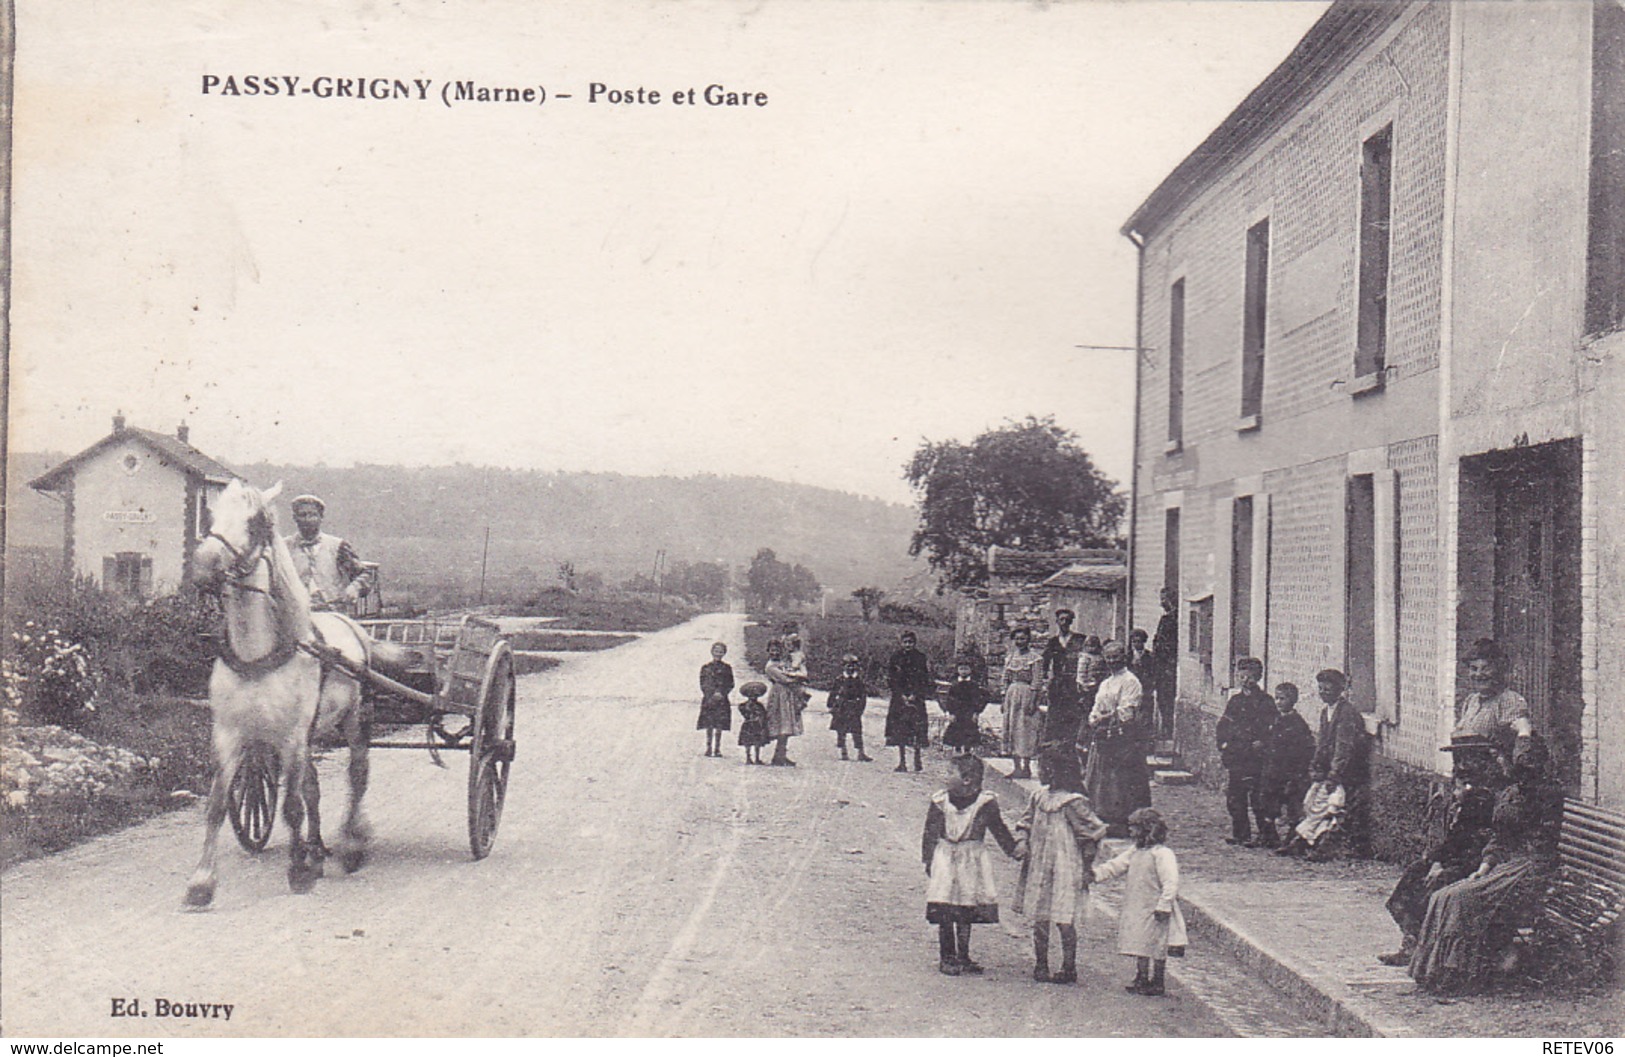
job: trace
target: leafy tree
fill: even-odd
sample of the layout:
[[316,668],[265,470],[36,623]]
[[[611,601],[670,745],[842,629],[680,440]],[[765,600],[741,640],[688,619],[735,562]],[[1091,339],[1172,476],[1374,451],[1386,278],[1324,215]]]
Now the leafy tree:
[[871,586],[864,586],[851,592],[851,597],[857,600],[861,606],[863,621],[867,623],[872,623],[876,609],[886,592],[884,590]]
[[1047,551],[1068,546],[1104,546],[1113,544],[1126,504],[1114,481],[1100,472],[1072,432],[1057,425],[1052,417],[1029,417],[983,433],[968,445],[956,441],[924,442],[906,466],[903,475],[920,498],[920,520],[909,546],[912,557],[924,553],[941,578],[939,589],[983,587],[987,582],[986,551],[992,545]]
[[699,562],[691,565],[679,564],[668,577],[667,581],[672,590],[700,604],[713,606],[722,604],[726,598],[730,577],[728,569],[723,564]]
[[822,588],[815,576],[801,564],[791,565],[780,561],[772,548],[761,548],[752,559],[746,574],[746,588],[752,607],[758,609],[775,609],[797,601],[814,602],[821,596]]
[[790,567],[786,586],[787,602],[814,602],[819,600],[822,595],[822,586],[812,572],[798,563]]

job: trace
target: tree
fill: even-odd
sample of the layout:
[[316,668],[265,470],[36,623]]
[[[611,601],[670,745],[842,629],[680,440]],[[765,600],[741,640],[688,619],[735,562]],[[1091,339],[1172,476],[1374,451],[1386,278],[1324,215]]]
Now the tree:
[[676,592],[702,605],[717,606],[725,602],[730,578],[728,569],[720,563],[697,562],[691,565],[680,564],[668,578],[668,582]]
[[1052,417],[1029,417],[983,433],[968,445],[956,441],[924,442],[904,468],[904,476],[919,497],[921,518],[909,545],[911,557],[924,553],[940,578],[939,590],[984,587],[987,581],[986,552],[990,545],[1047,551],[1068,546],[1111,546],[1127,503],[1114,481],[1100,472],[1072,432],[1057,425]]
[[876,587],[866,585],[851,592],[851,597],[857,600],[861,606],[863,621],[870,624],[873,620],[876,609],[886,592]]
[[801,564],[790,565],[779,560],[772,548],[761,548],[752,559],[746,574],[747,592],[752,607],[758,609],[775,609],[796,601],[811,602],[821,597],[822,588],[815,576]]

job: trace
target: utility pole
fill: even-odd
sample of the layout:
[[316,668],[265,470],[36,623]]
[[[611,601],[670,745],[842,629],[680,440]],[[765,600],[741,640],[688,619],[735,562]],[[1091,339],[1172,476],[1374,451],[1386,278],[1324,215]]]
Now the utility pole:
[[485,600],[486,573],[490,534],[490,527],[487,523],[484,532],[484,543],[482,549],[482,554],[479,593],[478,604],[483,605]]

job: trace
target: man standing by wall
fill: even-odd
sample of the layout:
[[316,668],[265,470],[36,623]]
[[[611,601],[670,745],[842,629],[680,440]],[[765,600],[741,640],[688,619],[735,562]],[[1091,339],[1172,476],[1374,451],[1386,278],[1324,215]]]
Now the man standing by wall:
[[1161,592],[1162,615],[1159,620],[1151,646],[1150,683],[1149,689],[1154,696],[1156,737],[1170,740],[1173,736],[1173,722],[1177,681],[1179,625],[1176,593],[1172,587],[1164,586]]
[[326,503],[315,495],[305,494],[297,497],[290,503],[298,531],[285,537],[295,569],[310,595],[313,609],[353,610],[370,589],[363,564],[347,540],[321,531]]

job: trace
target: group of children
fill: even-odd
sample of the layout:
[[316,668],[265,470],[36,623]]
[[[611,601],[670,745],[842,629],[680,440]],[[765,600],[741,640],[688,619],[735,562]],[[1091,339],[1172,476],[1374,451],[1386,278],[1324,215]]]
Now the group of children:
[[[1067,984],[1077,981],[1077,933],[1086,921],[1092,883],[1126,878],[1118,931],[1118,953],[1135,959],[1137,973],[1125,990],[1150,997],[1164,994],[1166,958],[1182,956],[1187,934],[1178,903],[1178,865],[1174,853],[1166,846],[1167,828],[1158,811],[1141,807],[1128,818],[1132,846],[1102,866],[1093,863],[1107,827],[1094,813],[1084,792],[1075,754],[1064,747],[1050,747],[1039,758],[1040,789],[1032,794],[1013,835],[1004,822],[995,796],[983,789],[983,761],[967,754],[953,758],[948,786],[931,797],[922,840],[922,856],[927,874],[927,921],[939,926],[940,972],[952,976],[981,974],[984,970],[970,956],[971,925],[999,921],[999,907],[987,835],[1022,866],[1014,907],[1033,918],[1034,981]],[[1058,932],[1063,955],[1059,971],[1050,971],[1051,931]]]
[[[869,695],[857,655],[844,654],[842,672],[828,692],[827,705],[841,760],[850,760],[848,738],[859,762],[873,762],[864,747],[863,718]],[[723,660],[728,648],[718,641],[711,646],[712,660],[702,667],[699,678],[702,701],[695,729],[706,731],[705,757],[721,756],[722,733],[731,729],[730,693],[736,688],[732,667]],[[973,663],[961,659],[956,665],[956,679],[943,697],[942,706],[951,719],[943,734],[943,744],[960,752],[969,752],[980,743],[979,717],[989,701],[985,688],[975,678]],[[739,706],[742,718],[737,743],[746,750],[746,763],[760,763],[760,749],[772,740],[768,733],[767,710],[760,699],[769,689],[761,682],[749,682],[738,688],[745,699]],[[786,633],[783,671],[799,679],[795,689],[805,702],[810,696],[803,686],[807,677],[805,657],[798,634]],[[915,770],[920,770],[919,748],[926,743],[922,733],[897,742],[900,754],[898,770],[906,770],[906,752],[910,746],[915,750]]]
[[[1226,804],[1232,825],[1227,843],[1319,859],[1335,843],[1324,839],[1336,833],[1352,851],[1359,851],[1363,832],[1363,799],[1369,742],[1365,724],[1346,697],[1347,679],[1341,671],[1327,668],[1316,675],[1316,692],[1325,707],[1318,738],[1296,708],[1300,695],[1295,683],[1278,683],[1273,697],[1262,690],[1263,664],[1254,657],[1242,657],[1235,664],[1236,687],[1214,731],[1222,762],[1227,771]],[[1285,822],[1285,835],[1277,826]]]
[[[968,661],[961,661],[942,705],[951,718],[942,740],[963,753],[952,759],[948,786],[931,796],[922,839],[922,858],[927,875],[927,921],[939,927],[940,971],[949,976],[978,975],[985,971],[970,955],[971,925],[999,921],[999,905],[988,836],[1022,865],[1013,908],[1033,919],[1034,981],[1071,985],[1077,980],[1078,931],[1086,923],[1092,883],[1126,878],[1118,932],[1119,953],[1136,959],[1136,974],[1127,991],[1152,996],[1164,994],[1166,958],[1182,956],[1187,934],[1177,901],[1179,865],[1166,843],[1167,825],[1153,808],[1138,809],[1128,819],[1131,847],[1103,865],[1095,865],[1096,852],[1108,829],[1089,804],[1076,754],[1067,746],[1051,746],[1038,758],[1040,789],[1033,793],[1013,832],[1005,825],[996,797],[983,788],[984,762],[968,752],[980,741],[978,718],[988,701]],[[862,720],[868,696],[857,656],[848,654],[827,701],[841,759],[848,759],[848,737],[860,762],[873,760],[864,752]],[[702,701],[697,728],[707,731],[706,756],[721,756],[721,733],[730,727],[729,693],[736,687],[725,644],[717,642],[700,674]],[[746,763],[760,763],[760,748],[769,742],[763,683],[744,683],[739,742],[746,749]],[[786,670],[806,672],[798,640],[787,636]],[[1051,971],[1051,932],[1060,935],[1060,969]]]

